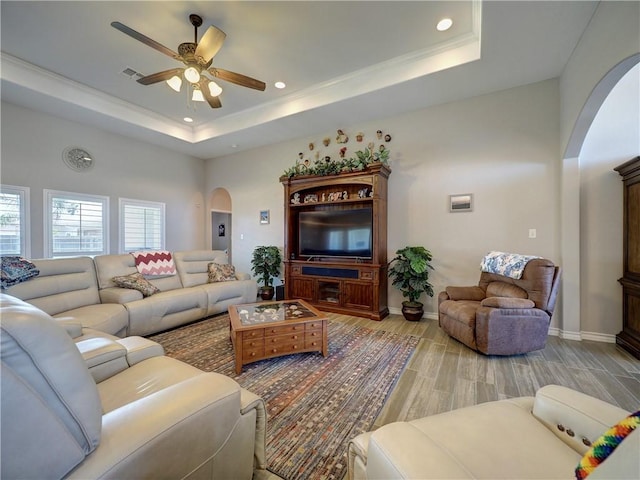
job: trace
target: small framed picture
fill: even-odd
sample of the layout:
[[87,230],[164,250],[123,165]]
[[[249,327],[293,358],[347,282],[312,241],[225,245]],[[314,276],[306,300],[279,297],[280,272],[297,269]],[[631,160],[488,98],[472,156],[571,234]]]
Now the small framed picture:
[[468,212],[473,211],[473,194],[457,194],[449,196],[450,202],[450,212]]
[[260,212],[260,224],[268,224],[270,223],[270,219],[269,210],[263,210],[261,211]]

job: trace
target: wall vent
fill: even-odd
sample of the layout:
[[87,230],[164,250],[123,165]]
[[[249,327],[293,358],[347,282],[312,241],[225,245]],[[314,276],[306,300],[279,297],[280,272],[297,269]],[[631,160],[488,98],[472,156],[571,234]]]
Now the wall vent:
[[121,73],[126,76],[134,80],[138,80],[138,79],[143,77],[144,75],[141,74],[133,69],[129,67],[126,67]]

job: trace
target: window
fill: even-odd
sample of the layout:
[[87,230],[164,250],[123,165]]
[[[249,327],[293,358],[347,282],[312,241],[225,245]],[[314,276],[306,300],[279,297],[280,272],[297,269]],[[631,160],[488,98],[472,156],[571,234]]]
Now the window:
[[163,250],[165,245],[165,203],[151,202],[121,198],[119,201],[120,217],[120,252],[123,253],[141,250]]
[[94,256],[108,253],[108,217],[108,197],[103,196],[72,193],[49,190],[44,190],[45,212],[45,256],[50,257],[58,257],[83,255]]
[[30,257],[29,200],[29,195],[30,191],[28,187],[22,187],[6,185],[1,185],[0,190],[0,254],[5,255],[13,255],[26,257]]

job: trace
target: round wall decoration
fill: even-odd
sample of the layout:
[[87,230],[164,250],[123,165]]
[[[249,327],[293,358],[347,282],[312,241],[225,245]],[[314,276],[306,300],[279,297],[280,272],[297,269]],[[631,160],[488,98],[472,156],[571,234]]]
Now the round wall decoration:
[[87,171],[93,167],[94,161],[92,155],[82,148],[76,147],[67,147],[63,153],[63,161],[72,170],[79,172]]

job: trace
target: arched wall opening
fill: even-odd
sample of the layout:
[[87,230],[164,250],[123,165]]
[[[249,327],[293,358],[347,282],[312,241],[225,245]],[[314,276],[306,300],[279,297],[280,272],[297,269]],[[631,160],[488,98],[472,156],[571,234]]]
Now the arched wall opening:
[[[588,271],[596,264],[596,260],[585,258],[584,246],[589,240],[589,232],[585,220],[585,195],[583,177],[585,165],[581,163],[580,158],[586,138],[602,105],[624,76],[640,63],[640,54],[634,54],[620,62],[608,71],[594,87],[579,114],[567,144],[562,163],[562,185],[561,244],[563,275],[562,286],[562,313],[560,331],[562,337],[575,340],[588,339],[607,341],[616,341],[612,331],[595,339],[588,331],[602,331],[584,321],[584,295],[591,295],[586,286]],[[621,324],[621,316],[612,320]],[[621,253],[616,261],[622,263]],[[618,175],[611,169],[610,176]],[[619,187],[621,200],[622,183]],[[609,328],[616,329],[615,323]],[[623,297],[620,291],[620,301]]]
[[224,188],[216,188],[211,192],[208,202],[208,207],[210,214],[210,227],[208,230],[208,242],[211,246],[211,250],[226,250],[230,264],[232,261],[232,204],[230,193]]

